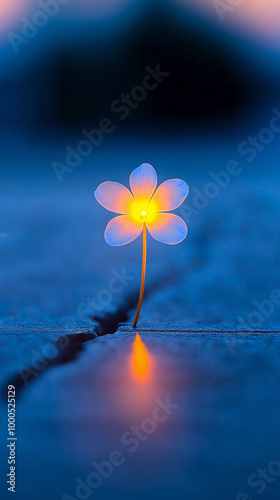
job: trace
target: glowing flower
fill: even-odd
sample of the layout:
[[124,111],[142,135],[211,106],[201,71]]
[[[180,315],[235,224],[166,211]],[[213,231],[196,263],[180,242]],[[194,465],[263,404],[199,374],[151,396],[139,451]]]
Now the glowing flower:
[[132,193],[124,186],[120,183],[108,181],[101,184],[95,192],[95,196],[98,202],[108,210],[123,215],[113,218],[108,224],[105,231],[105,239],[108,244],[114,246],[124,245],[133,241],[142,233],[145,224],[149,232],[154,239],[167,244],[176,244],[181,242],[187,235],[187,227],[184,221],[178,215],[166,213],[179,207],[185,199],[188,193],[189,189],[186,183],[179,179],[175,179],[164,181],[156,190],[157,182],[157,176],[153,167],[148,164],[143,164],[134,170],[130,176],[129,182]]
[[143,164],[132,172],[129,180],[131,193],[126,187],[119,183],[108,181],[101,184],[94,193],[97,201],[105,208],[120,215],[112,219],[108,224],[105,230],[105,239],[108,244],[114,246],[124,245],[133,241],[143,232],[143,253],[141,286],[138,306],[133,326],[136,327],[139,316],[143,298],[146,266],[146,227],[154,239],[167,244],[176,244],[184,240],[187,234],[187,227],[183,219],[174,214],[166,213],[179,207],[185,199],[189,191],[187,184],[178,178],[165,181],[156,189],[157,183],[157,176],[153,167],[148,164]]

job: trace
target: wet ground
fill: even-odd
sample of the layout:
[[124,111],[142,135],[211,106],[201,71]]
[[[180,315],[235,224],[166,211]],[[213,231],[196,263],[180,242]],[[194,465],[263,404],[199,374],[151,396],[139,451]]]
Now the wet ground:
[[[143,498],[209,500],[246,500],[259,498],[278,500],[280,487],[279,400],[280,308],[278,290],[280,286],[279,248],[279,186],[274,142],[265,152],[266,174],[262,171],[264,158],[259,156],[251,166],[237,156],[236,147],[243,137],[241,131],[234,142],[218,147],[211,146],[206,157],[202,146],[177,140],[171,144],[162,139],[152,145],[148,138],[128,148],[125,159],[120,156],[118,142],[111,139],[105,154],[103,149],[59,183],[49,165],[63,150],[64,143],[44,152],[45,171],[35,172],[34,163],[42,161],[42,153],[19,144],[18,156],[30,158],[31,168],[24,159],[25,169],[15,168],[6,174],[0,203],[3,213],[1,250],[3,291],[1,299],[0,350],[2,392],[1,409],[1,499],[11,498],[4,481],[7,470],[7,437],[6,386],[14,383],[17,394],[17,497],[21,500],[91,498]],[[171,177],[181,177],[190,184],[191,192],[182,211],[177,211],[188,223],[190,233],[183,244],[172,247],[148,239],[147,287],[138,330],[148,352],[138,362],[133,351],[135,332],[131,330],[139,288],[141,257],[141,239],[121,248],[106,246],[103,236],[105,226],[112,216],[94,201],[93,193],[100,181],[111,180],[127,183],[129,173],[143,161],[150,161],[158,171],[159,182]],[[202,208],[193,213],[195,189],[205,192],[211,170],[218,172],[236,157],[244,170]],[[116,279],[120,290],[112,294],[109,282]],[[206,165],[197,173],[196,162]]]

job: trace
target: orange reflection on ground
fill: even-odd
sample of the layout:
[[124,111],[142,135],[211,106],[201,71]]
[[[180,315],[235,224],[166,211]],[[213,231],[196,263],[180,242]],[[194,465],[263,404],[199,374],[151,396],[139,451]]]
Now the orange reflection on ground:
[[146,347],[143,342],[139,334],[137,332],[134,342],[133,347],[132,360],[132,369],[134,377],[137,381],[143,382],[148,380],[150,375],[151,367],[151,359]]

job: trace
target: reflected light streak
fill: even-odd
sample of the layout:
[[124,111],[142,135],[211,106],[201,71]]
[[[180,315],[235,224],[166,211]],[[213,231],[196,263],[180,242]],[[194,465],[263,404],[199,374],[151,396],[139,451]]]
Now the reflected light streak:
[[151,363],[150,356],[145,345],[144,344],[139,334],[137,332],[134,342],[133,347],[132,360],[132,369],[134,377],[137,381],[141,382],[148,381],[151,369]]

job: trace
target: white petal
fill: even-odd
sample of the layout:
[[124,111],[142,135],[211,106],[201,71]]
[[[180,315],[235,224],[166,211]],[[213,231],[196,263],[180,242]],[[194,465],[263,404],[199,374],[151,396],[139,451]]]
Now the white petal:
[[177,208],[182,204],[189,192],[189,188],[187,184],[183,180],[177,179],[171,179],[162,183],[157,189],[152,199],[152,201],[159,212],[171,211]]
[[152,223],[147,222],[147,226],[148,230],[153,238],[163,243],[170,244],[175,244],[179,243],[184,240],[187,235],[187,227],[185,223],[182,218],[174,214],[164,213],[158,213],[154,219]]
[[157,182],[157,177],[155,169],[151,165],[147,164],[143,164],[135,169],[130,176],[130,181],[129,179],[131,190],[136,200],[141,202],[150,200],[156,188]]
[[136,222],[131,216],[127,215],[122,215],[114,218],[109,222],[105,230],[105,239],[108,244],[114,246],[119,246],[124,245],[131,242],[137,238],[141,233],[143,229],[143,222]]
[[126,187],[119,183],[110,181],[106,181],[99,185],[97,189],[94,194],[98,202],[106,209],[116,213],[123,214],[128,214],[135,205],[135,201],[130,191]]

